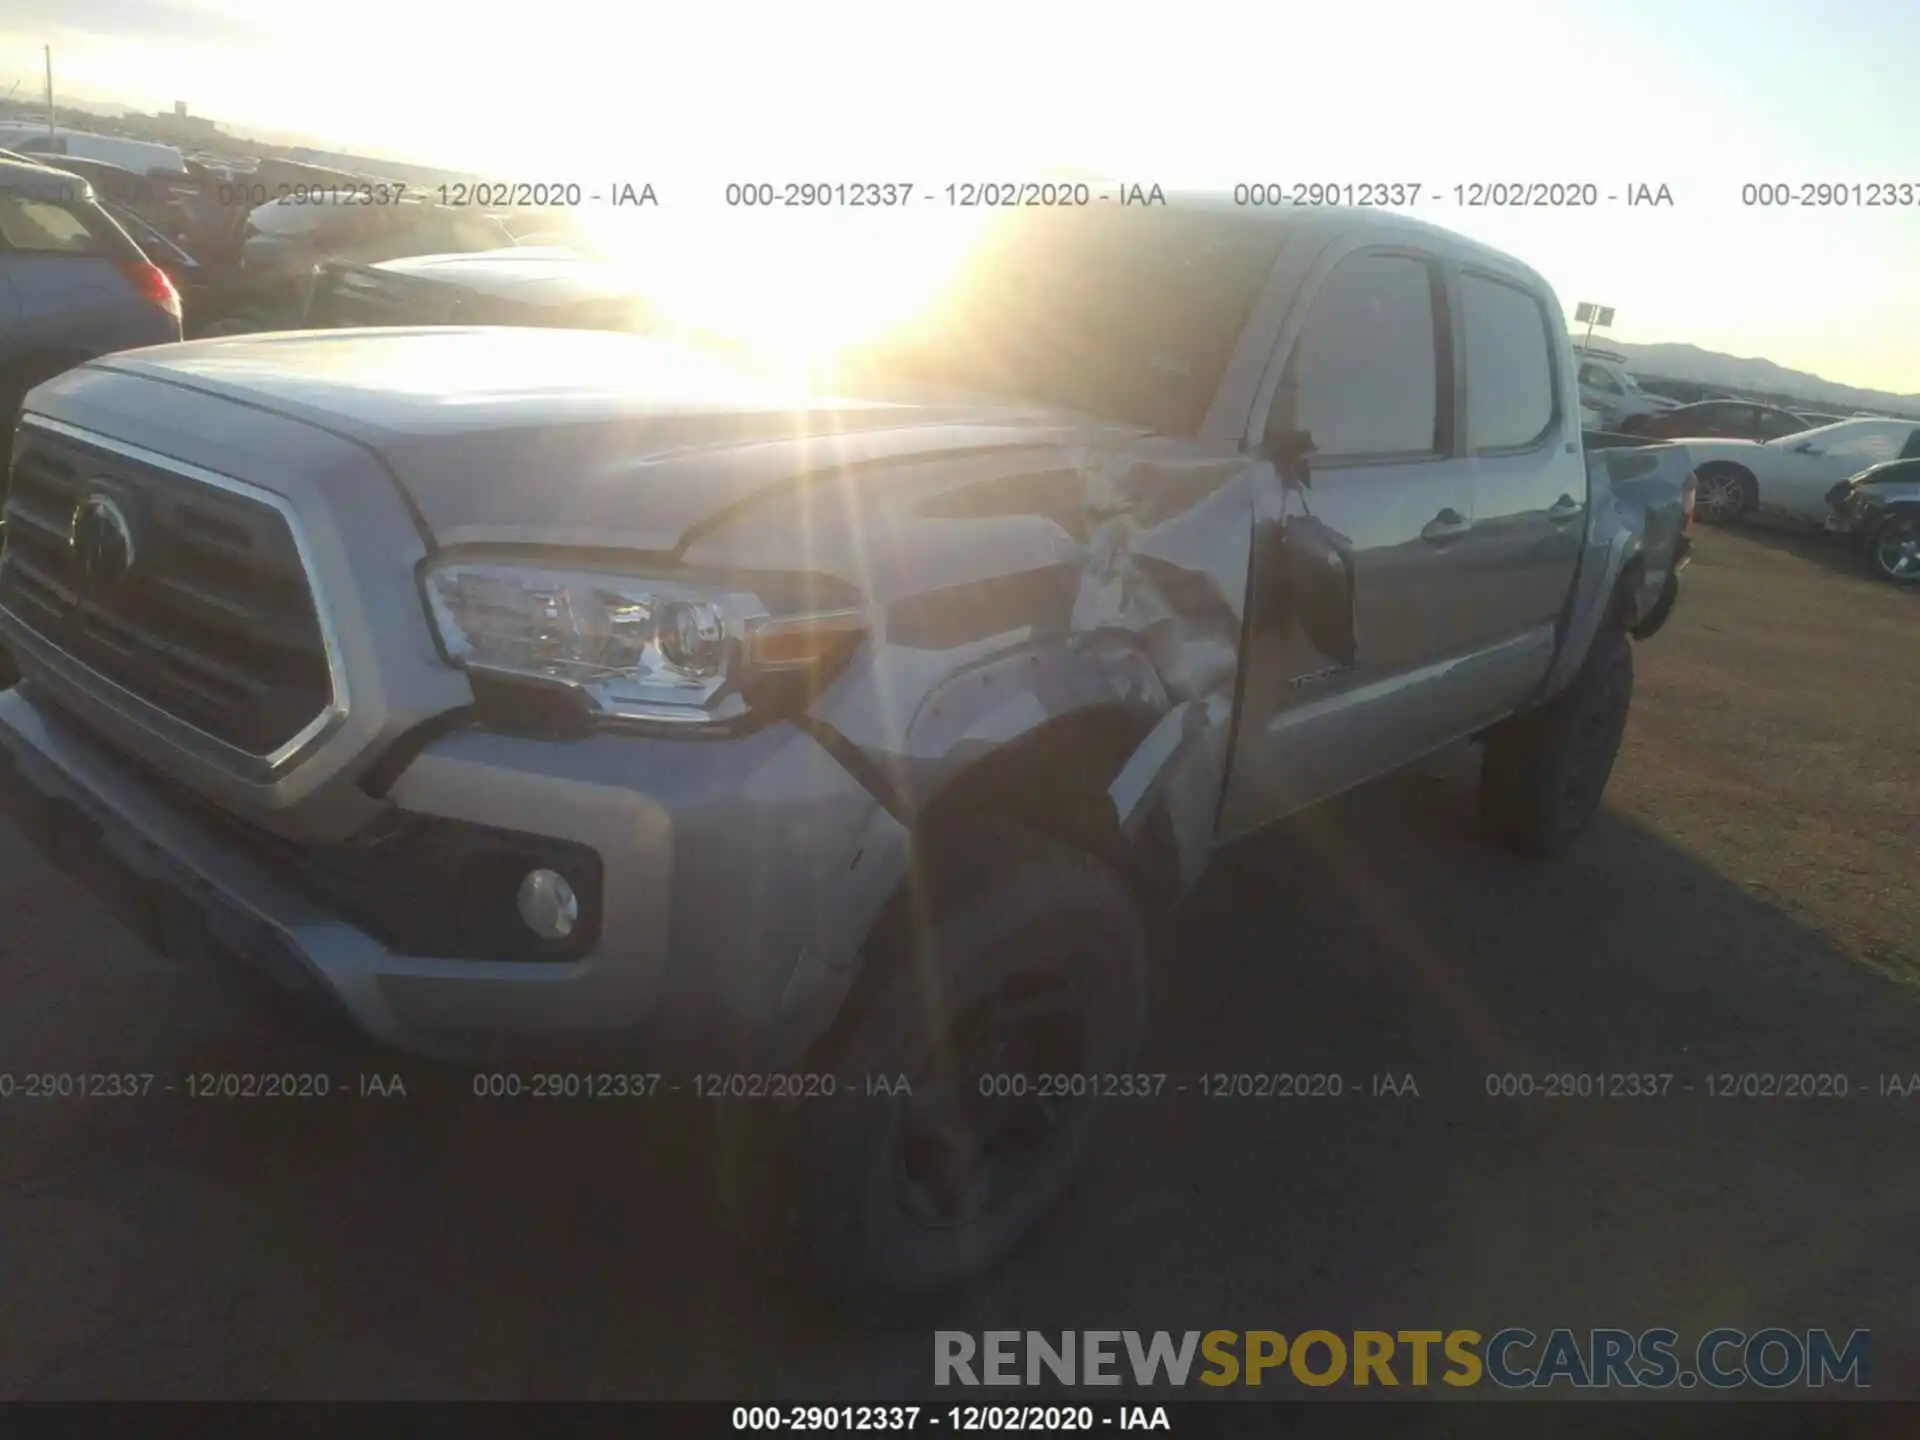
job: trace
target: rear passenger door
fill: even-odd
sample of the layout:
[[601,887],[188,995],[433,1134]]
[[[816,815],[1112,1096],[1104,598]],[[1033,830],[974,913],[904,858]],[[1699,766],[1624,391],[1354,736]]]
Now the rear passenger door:
[[1437,256],[1399,247],[1357,249],[1319,267],[1295,338],[1283,337],[1270,399],[1255,407],[1251,439],[1272,454],[1298,433],[1312,438],[1310,486],[1304,493],[1274,489],[1258,503],[1281,511],[1255,517],[1263,535],[1311,522],[1352,563],[1353,663],[1336,664],[1312,644],[1293,614],[1269,602],[1288,561],[1278,545],[1258,546],[1232,777],[1222,810],[1222,838],[1239,834],[1405,763],[1454,737],[1461,708],[1449,667],[1478,643],[1462,580],[1473,517],[1471,461],[1455,453],[1453,355],[1443,270]]
[[1563,412],[1557,362],[1560,351],[1556,309],[1529,281],[1463,265],[1452,272],[1457,322],[1461,338],[1464,448],[1471,459],[1475,525],[1460,547],[1467,612],[1458,623],[1475,648],[1476,700],[1484,708],[1479,720],[1493,720],[1515,709],[1545,675],[1554,654],[1556,625],[1572,584],[1585,534],[1588,502],[1585,459]]

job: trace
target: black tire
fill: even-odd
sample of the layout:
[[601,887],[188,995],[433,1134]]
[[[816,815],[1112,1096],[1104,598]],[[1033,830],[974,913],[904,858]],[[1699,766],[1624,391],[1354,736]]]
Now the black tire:
[[1757,507],[1759,499],[1757,483],[1751,474],[1731,463],[1712,462],[1697,468],[1696,516],[1704,522],[1719,525],[1736,524],[1748,518]]
[[1633,646],[1623,633],[1609,626],[1597,639],[1584,667],[1569,689],[1541,709],[1505,722],[1487,737],[1480,784],[1481,816],[1491,838],[1520,853],[1546,857],[1564,853],[1597,811],[1621,743],[1633,689]]
[[1909,509],[1893,513],[1880,523],[1868,538],[1862,552],[1869,568],[1876,577],[1888,583],[1903,587],[1920,586],[1920,511]]
[[[807,1105],[796,1118],[801,1236],[824,1291],[847,1318],[868,1326],[909,1324],[1012,1251],[1053,1206],[1072,1178],[1101,1105],[1093,1095],[1044,1106],[1035,1095],[1041,1074],[1094,1076],[1130,1073],[1143,1035],[1148,1005],[1150,936],[1141,904],[1113,870],[1086,854],[1028,830],[1007,829],[973,840],[964,863],[931,880],[922,925],[907,925],[868,963],[889,965],[831,1061],[844,1087],[872,1076],[907,1077],[914,1095]],[[1001,1076],[1024,1076],[1025,1097],[982,1095]]]

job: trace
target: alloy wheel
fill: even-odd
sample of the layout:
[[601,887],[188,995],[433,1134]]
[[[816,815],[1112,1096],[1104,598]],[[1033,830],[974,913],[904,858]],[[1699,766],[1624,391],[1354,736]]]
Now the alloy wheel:
[[1876,566],[1884,576],[1899,583],[1908,584],[1920,582],[1920,519],[1907,519],[1890,523],[1879,532],[1874,544],[1874,558]]
[[1696,492],[1696,512],[1700,518],[1711,523],[1725,523],[1737,517],[1745,506],[1745,488],[1739,476],[1727,471],[1711,471],[1698,477]]

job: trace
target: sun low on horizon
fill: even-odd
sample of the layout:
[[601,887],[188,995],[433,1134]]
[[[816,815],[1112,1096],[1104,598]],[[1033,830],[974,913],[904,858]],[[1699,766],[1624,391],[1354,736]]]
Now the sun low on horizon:
[[[1908,180],[1903,137],[1917,128],[1898,54],[1920,20],[1884,7],[1746,22],[1734,0],[1706,0],[1680,14],[1649,0],[1593,7],[1472,0],[1444,11],[1402,0],[1355,0],[1333,12],[1283,0],[1258,10],[1198,0],[1170,16],[1061,4],[883,5],[870,0],[826,0],[801,12],[748,0],[723,0],[658,15],[591,0],[503,8],[484,26],[450,0],[338,0],[328,8],[332,34],[378,34],[382,63],[351,84],[315,56],[303,18],[259,0],[179,0],[102,19],[104,0],[12,0],[0,22],[0,94],[38,87],[41,43],[53,43],[57,87],[165,108],[176,98],[220,122],[311,136],[321,147],[467,171],[493,180],[652,184],[660,205],[642,214],[586,205],[574,218],[611,252],[673,274],[665,298],[677,316],[753,327],[780,353],[814,352],[873,331],[934,287],[963,238],[927,216],[850,210],[773,215],[726,203],[731,184],[990,181],[1071,168],[1171,186],[1384,180],[1423,183],[1419,216],[1516,254],[1544,274],[1569,309],[1584,299],[1617,308],[1618,340],[1677,340],[1893,392],[1920,392],[1920,360],[1901,339],[1920,324],[1920,289],[1907,262],[1920,238],[1920,209],[1758,208],[1741,200],[1741,180]],[[1516,180],[1669,187],[1672,208],[1491,209],[1456,202],[1456,184]],[[1805,92],[1793,108],[1770,103],[1790,83]]]

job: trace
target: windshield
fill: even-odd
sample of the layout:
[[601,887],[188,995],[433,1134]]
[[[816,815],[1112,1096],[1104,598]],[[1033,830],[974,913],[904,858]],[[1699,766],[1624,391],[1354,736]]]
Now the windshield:
[[984,232],[933,299],[879,340],[844,354],[834,368],[836,382],[962,390],[1081,411],[1172,434],[1197,432],[1254,303],[1271,272],[1284,232],[1271,221],[1172,209],[1126,212],[1082,210],[1024,212],[997,222]]

